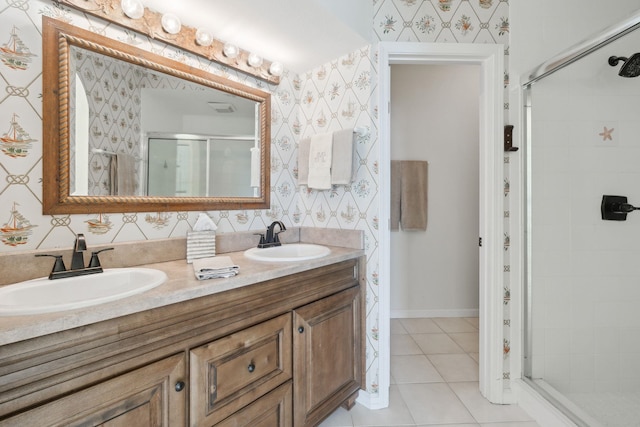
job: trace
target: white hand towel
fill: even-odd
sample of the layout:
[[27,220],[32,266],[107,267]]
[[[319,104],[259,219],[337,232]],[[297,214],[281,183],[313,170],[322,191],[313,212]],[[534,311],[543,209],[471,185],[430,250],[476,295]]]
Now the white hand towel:
[[310,138],[305,138],[300,141],[298,147],[298,185],[308,185],[309,165],[309,160]]
[[337,131],[333,133],[332,161],[331,172],[331,183],[337,185],[348,185],[352,183],[353,157],[353,129],[350,128]]
[[251,166],[250,187],[260,187],[260,172],[261,166],[260,151],[260,147],[254,147],[250,149],[251,155]]
[[235,265],[229,256],[216,256],[218,257],[202,258],[193,260],[193,267],[195,275],[198,280],[202,280],[216,278],[227,278],[235,276],[239,273],[239,266]]
[[330,132],[312,135],[310,145],[308,187],[321,190],[331,189],[331,173],[333,136]]

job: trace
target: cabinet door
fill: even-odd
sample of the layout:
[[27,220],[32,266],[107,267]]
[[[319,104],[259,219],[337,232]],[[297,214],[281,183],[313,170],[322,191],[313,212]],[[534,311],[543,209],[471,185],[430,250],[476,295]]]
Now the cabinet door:
[[314,426],[345,402],[352,402],[361,386],[363,361],[362,324],[362,313],[360,287],[354,287],[295,310],[293,323],[294,331],[294,426]]
[[186,392],[185,376],[186,358],[183,353],[162,360],[36,408],[22,414],[0,422],[1,426],[103,426],[107,427],[154,426],[170,427],[179,426],[186,426]]
[[283,383],[291,379],[292,371],[291,351],[292,345],[291,313],[288,313],[194,349],[190,353],[190,375],[191,379],[190,400],[190,421],[193,426],[211,426],[221,421]]

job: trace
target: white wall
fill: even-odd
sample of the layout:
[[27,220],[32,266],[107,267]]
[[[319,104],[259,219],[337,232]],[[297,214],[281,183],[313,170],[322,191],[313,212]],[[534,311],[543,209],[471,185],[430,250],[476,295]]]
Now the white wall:
[[467,315],[477,315],[479,301],[478,274],[479,197],[478,185],[479,163],[479,67],[470,65],[397,65],[391,65],[391,155],[394,160],[425,160],[429,162],[429,178],[428,223],[426,232],[410,232],[400,231],[391,233],[391,301],[392,317]]

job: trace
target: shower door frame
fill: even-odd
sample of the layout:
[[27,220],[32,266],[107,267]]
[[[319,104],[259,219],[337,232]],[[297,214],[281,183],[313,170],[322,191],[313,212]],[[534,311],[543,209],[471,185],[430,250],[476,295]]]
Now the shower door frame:
[[532,371],[533,334],[532,333],[532,282],[531,265],[532,241],[531,202],[532,191],[531,184],[531,147],[533,143],[531,134],[532,120],[531,90],[535,83],[573,63],[635,30],[640,30],[640,10],[623,21],[608,27],[588,39],[582,41],[544,62],[521,77],[521,89],[523,136],[525,164],[522,177],[525,193],[525,205],[523,211],[525,231],[523,254],[524,258],[523,308],[524,335],[523,341],[521,381],[516,383],[518,390],[518,403],[530,413],[537,414],[536,419],[568,425],[585,425],[583,420],[572,412],[547,391],[536,385],[534,381],[527,377]]
[[502,143],[504,124],[504,46],[495,44],[380,42],[379,47],[379,65],[380,145],[380,237],[379,296],[379,401],[371,407],[387,407],[390,371],[390,232],[389,223],[390,200],[390,89],[390,64],[467,64],[480,66],[480,133],[480,180],[479,184],[480,200],[480,233],[483,243],[480,249],[479,299],[480,317],[480,348],[479,377],[480,393],[493,403],[513,403],[512,397],[505,394],[503,376],[503,200],[502,194],[504,174],[503,161],[504,153]]

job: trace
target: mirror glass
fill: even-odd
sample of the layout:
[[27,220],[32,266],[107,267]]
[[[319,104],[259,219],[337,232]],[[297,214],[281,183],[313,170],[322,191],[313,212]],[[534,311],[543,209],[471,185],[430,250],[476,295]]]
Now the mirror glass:
[[[54,20],[47,19],[43,35],[45,54],[45,82],[44,86],[45,130],[51,136],[45,140],[58,142],[45,145],[45,200],[47,187],[56,190],[56,199],[44,204],[53,213],[239,209],[269,207],[268,166],[270,97],[268,93],[214,75]],[[47,80],[57,87],[48,91]],[[54,98],[55,93],[69,94]],[[55,67],[52,59],[60,59]]]

